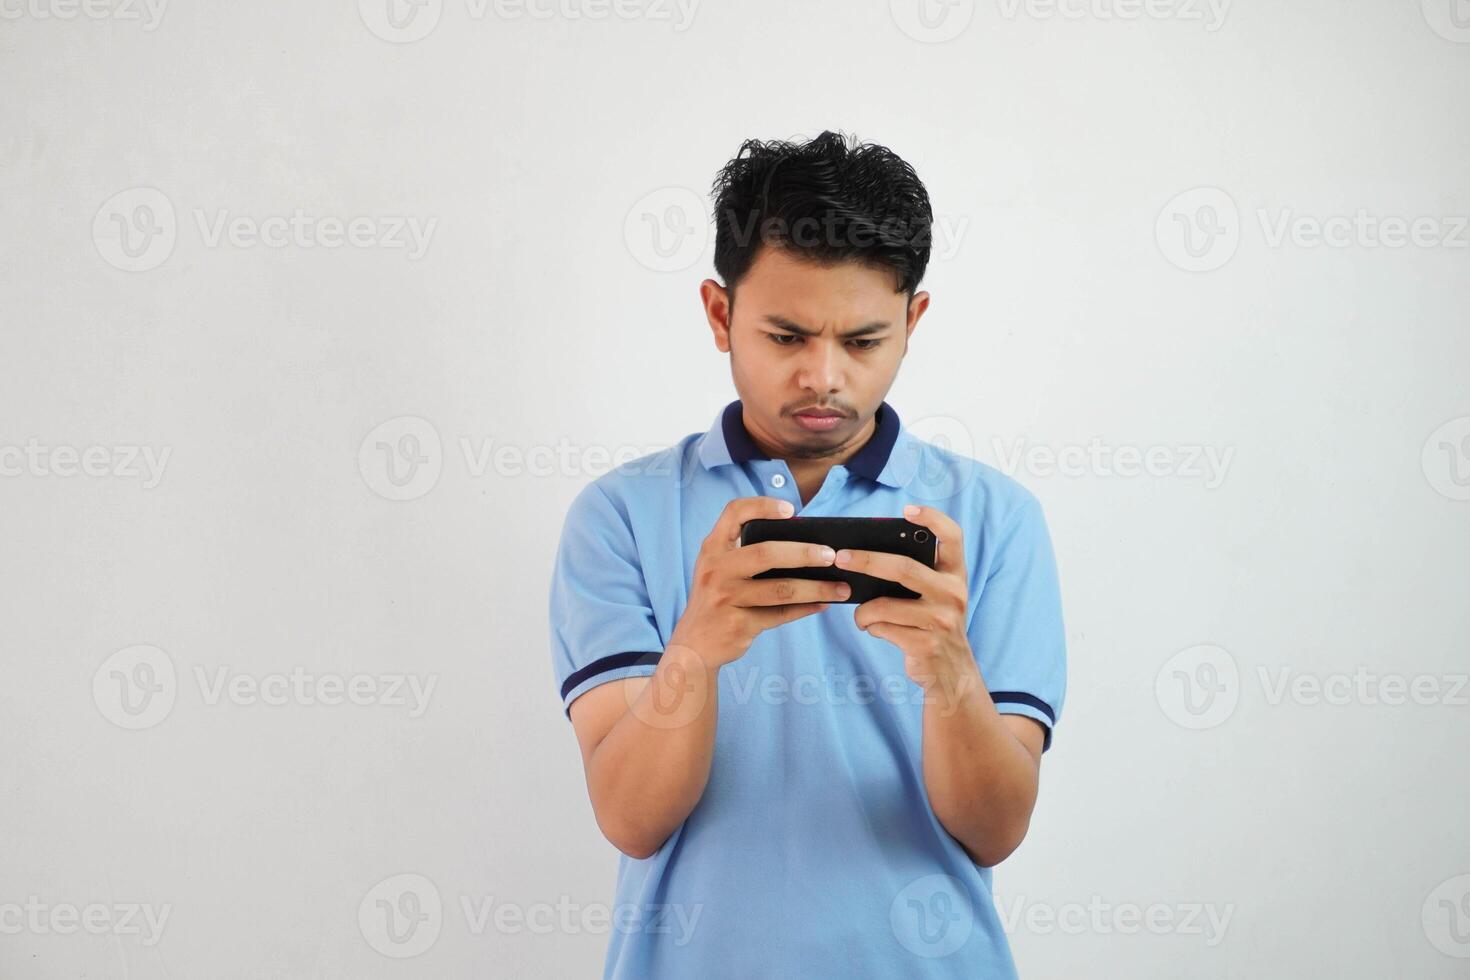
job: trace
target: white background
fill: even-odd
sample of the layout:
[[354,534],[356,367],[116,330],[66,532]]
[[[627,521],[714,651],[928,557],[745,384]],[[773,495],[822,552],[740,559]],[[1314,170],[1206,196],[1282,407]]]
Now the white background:
[[[915,166],[954,237],[923,283],[934,297],[889,397],[906,422],[958,434],[1042,498],[1058,553],[1069,642],[1069,692],[1028,841],[994,875],[1023,977],[1464,977],[1470,965],[1466,652],[1470,474],[1470,230],[1470,112],[1470,10],[1463,0],[1258,0],[1214,14],[1202,3],[950,3],[803,3],[705,1],[688,14],[671,5],[501,7],[445,0],[388,22],[386,2],[274,3],[72,7],[64,0],[4,0],[0,31],[0,502],[0,977],[595,977],[602,965],[617,853],[598,833],[550,667],[545,593],[565,506],[606,464],[580,457],[589,448],[639,455],[705,428],[734,393],[696,301],[710,268],[708,183],[742,140],[845,131],[889,146]],[[427,705],[255,701],[214,688],[220,678],[260,684],[293,672],[347,683],[434,682]],[[1156,449],[1154,473],[1046,464],[1090,447]],[[421,898],[416,939],[384,938],[376,899]],[[306,229],[276,248],[243,236],[299,209]],[[1383,247],[1372,223],[1421,219],[1421,244]],[[421,255],[391,244],[399,217],[432,229]],[[515,455],[561,445],[579,455],[531,474]],[[168,911],[159,937],[122,918],[128,904]],[[359,243],[326,248],[331,222],[367,218]],[[1187,463],[1206,449],[1229,461],[1214,480]],[[1347,694],[1338,705],[1290,684],[1304,676]],[[1383,703],[1418,677],[1430,703]],[[122,692],[151,665],[155,701]],[[1348,235],[1314,245],[1311,219]],[[1150,933],[1128,905],[1174,925]]]

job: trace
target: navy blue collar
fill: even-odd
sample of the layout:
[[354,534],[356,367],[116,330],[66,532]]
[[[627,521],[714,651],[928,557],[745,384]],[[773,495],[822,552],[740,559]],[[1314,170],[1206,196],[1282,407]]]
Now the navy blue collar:
[[[900,422],[897,412],[884,400],[875,413],[876,428],[867,442],[844,464],[849,471],[876,482],[888,463],[900,431]],[[742,403],[738,398],[725,407],[722,417],[722,431],[729,456],[735,462],[769,458],[752,439],[743,423]]]

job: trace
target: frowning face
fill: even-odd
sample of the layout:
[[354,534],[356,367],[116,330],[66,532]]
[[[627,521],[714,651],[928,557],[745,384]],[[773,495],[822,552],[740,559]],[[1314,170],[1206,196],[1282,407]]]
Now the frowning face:
[[851,261],[825,266],[798,258],[786,249],[763,247],[735,289],[736,301],[732,311],[727,290],[711,279],[701,284],[701,294],[718,349],[731,354],[732,376],[752,439],[772,458],[811,459],[839,455],[864,443],[873,430],[873,416],[888,393],[907,349],[908,339],[929,302],[929,294],[920,291],[908,304],[891,271]]

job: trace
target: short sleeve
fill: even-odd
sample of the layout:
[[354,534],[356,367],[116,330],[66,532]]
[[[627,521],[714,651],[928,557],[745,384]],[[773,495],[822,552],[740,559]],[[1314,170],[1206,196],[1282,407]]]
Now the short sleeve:
[[567,717],[572,701],[593,686],[627,677],[652,675],[664,646],[656,623],[633,535],[627,522],[605,492],[594,481],[582,489],[569,508],[556,552],[549,596],[550,632],[553,672]]
[[1059,719],[1066,687],[1066,654],[1058,575],[1052,544],[1039,501],[1029,494],[1006,520],[999,533],[996,553],[989,564],[967,635],[985,683],[998,711],[1029,716],[1045,726],[1044,751],[1051,746],[1053,730]]

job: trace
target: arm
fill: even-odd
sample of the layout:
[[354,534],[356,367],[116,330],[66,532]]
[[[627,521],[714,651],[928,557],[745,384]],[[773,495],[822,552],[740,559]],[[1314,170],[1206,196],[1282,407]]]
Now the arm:
[[[718,676],[720,668],[743,655],[760,632],[822,610],[827,602],[845,597],[846,583],[787,578],[752,580],[751,576],[768,569],[832,564],[831,552],[809,543],[769,541],[742,547],[738,543],[741,524],[752,518],[790,517],[790,509],[774,498],[761,496],[731,500],[703,544],[693,570],[689,602],[651,676],[613,679],[583,692],[568,709],[581,749],[588,790],[598,824],[609,841],[629,856],[642,860],[654,854],[689,815],[702,797],[711,768],[718,713]],[[589,608],[586,598],[578,598],[578,607]],[[593,634],[602,620],[587,625]]]
[[[998,710],[980,670],[966,623],[969,591],[961,527],[945,514],[931,507],[906,508],[906,517],[933,530],[941,543],[934,570],[908,557],[860,550],[838,564],[901,583],[921,594],[919,599],[880,598],[860,605],[854,616],[859,627],[898,646],[905,655],[905,670],[925,691],[922,725],[922,767],[926,792],[937,819],[979,865],[992,866],[1007,858],[1024,839],[1037,798],[1040,760],[1047,731],[1037,719]],[[1018,590],[1046,587],[1046,564],[1029,561],[1018,552],[1015,560],[1000,559],[975,615],[993,623],[998,635],[976,628],[988,651],[1003,637],[1002,651],[1049,663],[1061,625],[1044,616],[1046,642],[1033,648],[1029,623],[1018,627],[1013,612]]]
[[[652,677],[631,677],[603,684],[583,694],[572,703],[570,715],[581,749],[588,790],[599,827],[610,842],[621,851],[639,860],[651,856],[687,817],[703,794],[711,765],[718,709],[717,669],[709,669],[692,649],[672,646],[665,650]],[[684,724],[663,725],[660,718],[683,717]],[[689,711],[697,703],[706,710]]]
[[1032,718],[998,713],[972,657],[970,671],[948,683],[956,697],[929,697],[924,705],[922,747],[924,780],[930,803],[943,827],[960,842],[975,863],[993,867],[1011,854],[1024,839],[1037,798],[1044,729]]

